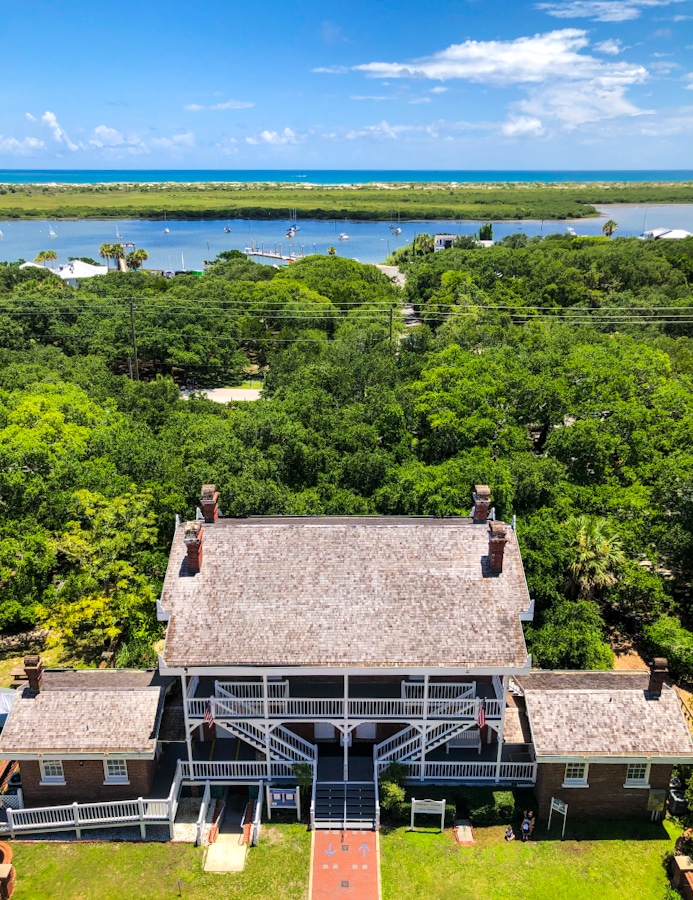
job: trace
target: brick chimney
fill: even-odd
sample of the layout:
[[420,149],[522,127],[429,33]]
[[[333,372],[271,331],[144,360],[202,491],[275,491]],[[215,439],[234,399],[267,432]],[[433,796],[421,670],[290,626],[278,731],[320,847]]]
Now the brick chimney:
[[473,494],[474,507],[472,513],[474,523],[485,523],[488,518],[489,510],[491,503],[491,491],[489,486],[485,485],[476,485]]
[[218,519],[218,499],[219,495],[215,484],[206,484],[202,486],[201,495],[201,506],[205,523],[214,524]]
[[668,662],[666,658],[655,658],[650,668],[650,675],[647,693],[648,699],[654,700],[658,700],[661,695],[663,685],[668,675]]
[[488,553],[490,570],[495,573],[501,573],[503,566],[504,548],[507,541],[506,534],[507,527],[505,523],[498,521],[493,521],[489,523],[489,549]]
[[184,530],[184,541],[186,545],[187,552],[188,574],[191,575],[197,574],[200,570],[202,561],[203,541],[203,534],[204,530],[202,522],[197,520],[186,522]]
[[39,693],[42,687],[43,667],[42,658],[38,655],[27,655],[24,659],[24,668],[28,681],[30,690],[35,693]]

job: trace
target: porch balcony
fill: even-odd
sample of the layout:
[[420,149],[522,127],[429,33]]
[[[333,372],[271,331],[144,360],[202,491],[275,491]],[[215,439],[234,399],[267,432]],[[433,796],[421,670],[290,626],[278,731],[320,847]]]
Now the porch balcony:
[[504,705],[503,686],[499,677],[464,681],[432,680],[427,684],[420,680],[351,678],[329,677],[320,680],[297,677],[268,681],[266,696],[263,681],[222,681],[209,678],[193,678],[189,684],[186,698],[189,720],[202,720],[209,702],[215,720],[272,719],[309,722],[321,719],[382,720],[410,722],[418,719],[475,721],[478,717],[481,700],[485,701],[486,719],[500,720]]

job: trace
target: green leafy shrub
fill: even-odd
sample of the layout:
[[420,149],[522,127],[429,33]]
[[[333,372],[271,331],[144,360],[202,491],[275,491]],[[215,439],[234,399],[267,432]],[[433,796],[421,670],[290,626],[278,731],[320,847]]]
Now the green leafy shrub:
[[397,813],[404,803],[406,794],[403,787],[391,781],[383,781],[380,785],[379,792],[381,808],[391,813]]
[[676,617],[664,615],[660,617],[650,625],[645,626],[643,630],[646,648],[652,656],[666,657],[671,671],[675,676],[689,681],[693,680],[693,634],[682,626]]
[[512,820],[515,816],[516,804],[513,792],[508,790],[494,790],[490,788],[476,788],[472,787],[463,789],[463,800],[466,805],[469,817],[473,825],[480,826],[486,826],[503,824]]

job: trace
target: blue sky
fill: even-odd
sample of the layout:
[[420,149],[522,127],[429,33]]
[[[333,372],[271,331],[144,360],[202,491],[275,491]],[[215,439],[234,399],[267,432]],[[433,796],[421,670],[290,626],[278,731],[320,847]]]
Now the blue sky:
[[470,169],[693,168],[693,0],[445,0],[441,3],[364,0],[250,4],[149,2],[101,7],[79,0],[0,2],[3,36],[0,63],[0,168],[435,168]]

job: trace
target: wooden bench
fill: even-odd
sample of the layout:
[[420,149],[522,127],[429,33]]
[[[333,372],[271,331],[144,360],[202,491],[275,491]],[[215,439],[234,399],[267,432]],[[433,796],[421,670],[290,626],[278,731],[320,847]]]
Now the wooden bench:
[[449,740],[446,744],[446,753],[449,754],[450,749],[466,748],[475,747],[480,755],[482,748],[482,743],[479,729],[469,729],[462,732]]

